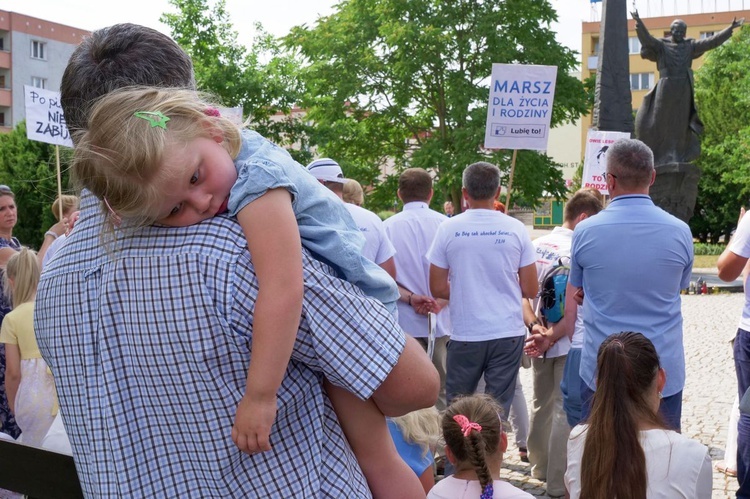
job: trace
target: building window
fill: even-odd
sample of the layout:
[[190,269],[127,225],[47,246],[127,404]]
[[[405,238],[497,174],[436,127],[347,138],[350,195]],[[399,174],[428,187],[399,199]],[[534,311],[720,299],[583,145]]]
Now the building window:
[[599,55],[600,46],[599,39],[598,37],[592,37],[592,54],[595,55]]
[[6,83],[5,75],[0,75],[0,89],[5,89],[6,87],[5,83]]
[[46,43],[35,40],[31,42],[31,58],[38,59],[42,59],[42,60],[46,59]]
[[0,51],[4,51],[4,38],[0,37]]
[[700,36],[699,37],[700,39],[704,39],[709,38],[715,35],[715,31],[706,31],[704,32],[700,32]]
[[48,81],[44,78],[38,77],[32,77],[31,80],[31,85],[36,88],[45,89],[46,87],[46,81]]
[[6,126],[5,123],[5,114],[4,112],[0,112],[0,126]]
[[639,54],[641,49],[641,45],[640,40],[636,37],[629,37],[628,40],[629,50],[629,54]]
[[631,86],[631,90],[647,90],[653,87],[654,79],[654,73],[634,73],[630,74]]

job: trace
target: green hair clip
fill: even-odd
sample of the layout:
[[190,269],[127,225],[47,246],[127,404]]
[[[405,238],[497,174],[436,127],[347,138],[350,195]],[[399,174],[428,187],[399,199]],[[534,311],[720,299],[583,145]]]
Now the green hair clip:
[[152,128],[155,127],[160,127],[166,130],[166,123],[171,119],[159,111],[154,112],[146,111],[138,111],[134,113],[134,116],[148,121]]

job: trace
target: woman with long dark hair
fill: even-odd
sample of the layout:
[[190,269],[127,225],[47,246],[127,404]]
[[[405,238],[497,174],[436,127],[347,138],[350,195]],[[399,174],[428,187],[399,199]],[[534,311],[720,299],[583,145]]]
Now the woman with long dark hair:
[[568,445],[568,465],[565,480],[571,499],[645,499],[649,498],[692,499],[712,498],[712,469],[707,447],[667,428],[659,413],[661,393],[666,381],[666,373],[660,366],[658,355],[651,341],[640,333],[624,332],[609,336],[600,346],[597,361],[597,385],[588,422],[573,428]]

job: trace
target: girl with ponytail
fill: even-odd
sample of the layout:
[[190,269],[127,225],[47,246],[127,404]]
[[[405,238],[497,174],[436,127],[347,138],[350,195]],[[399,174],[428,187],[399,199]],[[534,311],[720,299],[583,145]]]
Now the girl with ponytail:
[[442,416],[442,427],[446,457],[456,470],[454,474],[443,479],[430,490],[427,499],[459,499],[470,498],[493,499],[533,499],[531,495],[500,479],[500,470],[504,453],[507,448],[507,436],[503,431],[500,416],[502,409],[490,395],[476,394],[455,399]]
[[712,482],[711,460],[706,446],[667,429],[659,413],[661,393],[666,381],[666,373],[660,366],[658,355],[651,341],[642,334],[634,332],[622,332],[608,337],[600,346],[597,361],[597,385],[588,422],[572,429],[568,447],[568,466],[565,478],[566,486],[572,499],[642,499],[662,497],[698,499],[711,498]]

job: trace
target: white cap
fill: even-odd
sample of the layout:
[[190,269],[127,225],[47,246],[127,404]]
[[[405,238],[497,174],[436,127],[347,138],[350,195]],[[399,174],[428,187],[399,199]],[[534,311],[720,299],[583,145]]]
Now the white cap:
[[321,158],[310,163],[307,167],[308,171],[317,179],[324,182],[335,182],[343,184],[346,183],[346,179],[339,164],[335,161],[329,158]]

